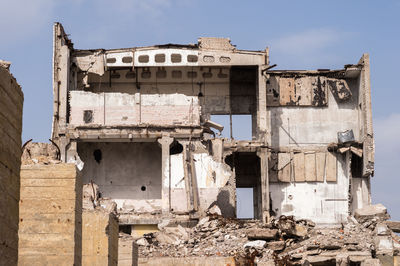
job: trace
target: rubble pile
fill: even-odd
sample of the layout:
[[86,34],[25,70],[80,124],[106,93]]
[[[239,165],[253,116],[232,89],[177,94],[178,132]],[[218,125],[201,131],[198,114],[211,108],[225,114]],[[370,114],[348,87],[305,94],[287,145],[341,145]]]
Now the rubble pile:
[[60,152],[57,146],[51,143],[38,143],[29,141],[23,145],[23,151],[21,159],[22,165],[42,164],[46,165],[51,164],[57,164],[61,163],[60,158]]
[[254,263],[261,265],[362,265],[381,265],[378,258],[382,255],[393,257],[400,253],[400,238],[390,230],[384,221],[389,218],[385,208],[381,205],[373,205],[369,210],[359,210],[354,217],[350,216],[347,223],[335,228],[318,228],[312,221],[304,220],[296,220],[290,216],[282,216],[278,219],[272,219],[270,223],[266,224],[253,220],[245,220],[228,219],[216,214],[210,214],[206,217],[200,219],[197,225],[192,228],[185,228],[179,225],[175,227],[164,227],[158,232],[146,234],[135,242],[140,246],[139,251],[140,257],[160,257],[164,256],[175,257],[202,256],[233,256],[239,264]]

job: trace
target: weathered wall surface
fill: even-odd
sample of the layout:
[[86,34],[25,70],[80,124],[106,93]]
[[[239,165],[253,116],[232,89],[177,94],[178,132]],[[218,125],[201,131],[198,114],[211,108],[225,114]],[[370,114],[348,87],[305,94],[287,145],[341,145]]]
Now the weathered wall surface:
[[138,255],[139,257],[138,250],[138,246],[132,238],[126,238],[120,237],[118,243],[118,265],[121,266],[137,266],[138,264]]
[[[135,143],[117,143],[78,143],[78,152],[80,157],[85,164],[82,173],[84,183],[90,183],[90,179],[99,186],[103,197],[110,197],[116,202],[119,208],[133,208],[137,211],[143,211],[141,208],[147,209],[143,204],[138,204],[137,200],[148,201],[153,207],[159,205],[154,200],[160,201],[161,197],[161,149],[157,142]],[[97,162],[94,155],[95,150],[101,150],[101,159]]]
[[21,189],[20,212],[19,235],[19,265],[81,265],[82,239],[82,182],[81,177],[74,164],[64,164],[42,165],[25,165],[21,167]]
[[0,252],[1,264],[8,265],[16,265],[18,256],[18,202],[20,198],[20,172],[21,150],[22,115],[23,101],[23,95],[20,87],[14,78],[7,69],[0,64]]
[[143,124],[164,126],[195,125],[199,125],[200,122],[198,98],[196,97],[179,94],[142,95],[138,93],[134,94],[120,93],[95,93],[80,91],[70,91],[71,99],[71,125],[77,126],[82,125],[104,125],[108,126],[115,125],[138,125]]
[[271,144],[274,148],[286,146],[299,147],[318,145],[326,145],[332,143],[337,143],[337,133],[347,130],[352,129],[356,140],[360,140],[359,133],[361,129],[358,105],[358,88],[355,86],[350,86],[353,96],[348,101],[342,102],[338,102],[330,90],[327,90],[328,103],[328,107],[309,107],[305,106],[299,107],[295,106],[281,107],[268,107],[268,116],[270,117],[271,139]]
[[118,236],[119,232],[118,221],[114,214],[101,210],[84,210],[82,214],[82,265],[86,266],[97,265],[95,266],[105,265],[110,266],[118,264]]
[[[356,141],[360,140],[361,121],[358,103],[359,88],[356,80],[349,80],[348,85],[352,96],[344,100],[339,100],[328,86],[323,88],[324,101],[320,107],[312,106],[314,101],[311,97],[304,97],[298,96],[298,101],[287,105],[302,105],[301,107],[295,106],[282,106],[284,98],[289,102],[294,100],[291,95],[280,98],[281,103],[268,108],[268,114],[270,118],[271,135],[270,140],[272,148],[287,152],[278,154],[277,173],[270,171],[272,210],[278,215],[293,215],[297,218],[307,218],[319,223],[339,223],[345,221],[349,211],[349,179],[351,178],[348,159],[346,159],[346,154],[338,154],[327,152],[327,144],[339,142],[337,133],[352,129]],[[302,83],[311,93],[312,84],[303,78]],[[358,202],[362,196],[358,194],[357,198]],[[301,90],[296,93],[305,93]],[[274,167],[272,162],[269,168]],[[285,88],[289,91],[288,84]],[[274,86],[271,82],[269,87]]]

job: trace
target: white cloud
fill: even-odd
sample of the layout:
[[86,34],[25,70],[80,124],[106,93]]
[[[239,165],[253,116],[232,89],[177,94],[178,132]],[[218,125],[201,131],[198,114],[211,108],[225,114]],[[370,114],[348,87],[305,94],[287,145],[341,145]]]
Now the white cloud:
[[338,57],[331,48],[345,41],[346,38],[350,38],[350,34],[333,29],[327,28],[321,28],[317,29],[312,29],[287,35],[277,39],[270,41],[271,51],[271,55],[277,54],[278,62],[284,61],[288,61],[292,62],[291,65],[294,63],[301,67],[303,65],[306,67],[322,64],[326,64],[328,61],[331,65],[340,61]]

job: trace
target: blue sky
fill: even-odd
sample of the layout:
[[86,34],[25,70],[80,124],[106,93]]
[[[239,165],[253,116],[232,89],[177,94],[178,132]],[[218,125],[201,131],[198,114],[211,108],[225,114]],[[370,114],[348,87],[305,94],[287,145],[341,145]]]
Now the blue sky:
[[52,47],[52,24],[56,21],[62,22],[77,48],[116,48],[168,43],[196,43],[199,36],[229,37],[238,48],[260,50],[270,46],[271,63],[279,64],[277,68],[290,69],[340,68],[349,63],[357,63],[363,52],[370,52],[373,112],[376,147],[376,173],[372,183],[373,201],[382,203],[387,206],[393,218],[400,219],[400,197],[398,192],[400,185],[400,175],[397,167],[400,162],[400,91],[397,79],[399,75],[400,49],[400,0],[376,1],[272,1],[144,0],[116,0],[112,1],[98,0],[36,0],[18,1],[0,0],[0,59],[12,61],[11,70],[21,85],[25,95],[23,140],[47,141],[51,131],[52,103],[51,65]]

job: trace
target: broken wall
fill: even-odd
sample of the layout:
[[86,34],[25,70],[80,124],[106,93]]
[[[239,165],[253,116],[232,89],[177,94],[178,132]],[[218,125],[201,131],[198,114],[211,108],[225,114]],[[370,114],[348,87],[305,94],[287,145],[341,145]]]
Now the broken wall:
[[[229,184],[229,181],[231,181],[232,173],[228,165],[213,159],[213,157],[203,150],[199,149],[192,154],[193,161],[195,184],[193,184],[194,192],[198,198],[198,210],[204,213],[211,205],[219,205],[224,214],[228,217],[234,216],[235,195],[228,189],[224,189],[233,184]],[[184,168],[186,161],[182,152],[181,154],[171,155],[171,206],[174,211],[182,212],[186,212],[190,211],[190,204],[188,203],[190,195],[187,191],[185,180],[185,170]]]
[[84,210],[82,214],[82,266],[98,265],[96,266],[105,265],[109,266],[118,265],[118,236],[119,232],[118,221],[115,215],[104,210]]
[[37,164],[35,165],[23,165],[21,168],[21,188],[20,211],[18,259],[19,265],[81,265],[82,243],[82,183],[81,176],[74,164],[57,164],[43,165]]
[[91,180],[99,186],[103,197],[108,197],[113,199],[117,204],[119,208],[134,210],[138,212],[150,212],[161,208],[161,148],[157,142],[136,142],[126,143],[110,142],[106,143],[90,142],[78,143],[78,153],[81,159],[85,164],[82,173],[84,183],[90,183]]
[[[229,113],[229,68],[205,68],[171,67],[169,68],[137,68],[134,72],[129,70],[110,70],[103,76],[89,74],[86,86],[78,82],[69,92],[71,109],[70,118],[70,124],[75,126],[84,125],[138,125],[142,124],[164,126],[200,126],[200,114],[211,113]],[[80,75],[77,80],[84,81],[84,76]]]
[[0,252],[1,262],[7,265],[16,265],[18,257],[18,227],[19,211],[18,204],[20,197],[20,175],[21,153],[22,112],[23,106],[23,94],[20,87],[15,79],[8,70],[9,64],[3,64],[4,62],[0,60]]
[[[351,189],[350,152],[342,154],[328,151],[328,144],[333,143],[338,143],[338,133],[353,129],[355,142],[362,142],[360,131],[362,127],[359,100],[360,87],[357,79],[340,80],[321,76],[304,77],[296,79],[292,78],[273,77],[267,87],[270,93],[274,88],[278,88],[275,93],[276,102],[272,101],[274,92],[269,95],[269,102],[272,106],[268,108],[271,132],[270,141],[273,150],[270,154],[270,169],[269,174],[272,205],[272,211],[278,215],[293,215],[298,218],[310,219],[318,223],[326,223],[330,224],[344,222],[350,210],[349,206]],[[369,191],[362,190],[368,195]]]

